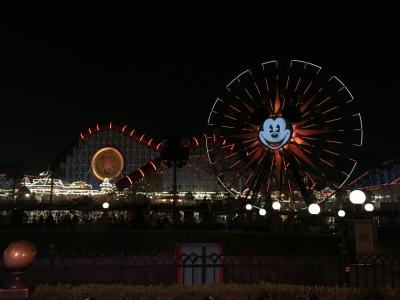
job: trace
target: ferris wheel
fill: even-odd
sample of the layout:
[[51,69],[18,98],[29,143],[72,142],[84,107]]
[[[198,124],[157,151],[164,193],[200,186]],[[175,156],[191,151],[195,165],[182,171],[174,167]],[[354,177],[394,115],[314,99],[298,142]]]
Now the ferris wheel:
[[220,183],[235,197],[253,200],[272,192],[278,192],[278,198],[300,199],[300,203],[308,205],[314,202],[322,202],[313,196],[314,191],[329,186],[335,189],[341,188],[349,178],[357,165],[358,155],[363,143],[363,128],[361,115],[352,94],[342,81],[315,64],[299,60],[283,61],[274,60],[263,63],[259,66],[245,71],[233,79],[224,89],[213,105],[208,120],[210,134],[206,141],[207,150],[210,163]]

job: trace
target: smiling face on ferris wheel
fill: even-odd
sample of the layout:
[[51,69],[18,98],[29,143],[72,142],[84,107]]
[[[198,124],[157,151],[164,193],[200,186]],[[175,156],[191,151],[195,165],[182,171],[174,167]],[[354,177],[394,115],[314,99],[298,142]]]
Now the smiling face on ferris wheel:
[[262,127],[259,131],[258,136],[261,143],[271,150],[275,150],[279,149],[285,145],[290,139],[292,134],[292,129],[291,131],[290,126],[285,119],[281,117],[276,118],[269,118],[264,121]]

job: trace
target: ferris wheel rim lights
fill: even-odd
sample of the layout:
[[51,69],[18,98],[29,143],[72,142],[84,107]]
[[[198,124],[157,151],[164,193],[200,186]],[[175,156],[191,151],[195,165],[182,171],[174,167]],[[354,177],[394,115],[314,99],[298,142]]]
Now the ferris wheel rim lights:
[[[289,171],[297,167],[305,178],[310,178],[310,184],[314,189],[316,180],[337,182],[333,186],[337,189],[341,188],[351,176],[357,164],[358,149],[363,145],[363,127],[361,114],[355,111],[354,98],[350,91],[336,76],[332,76],[314,64],[300,60],[280,61],[275,60],[266,62],[257,67],[246,70],[232,80],[213,104],[207,123],[214,130],[206,142],[208,159],[219,182],[236,198],[245,197],[254,201],[260,191],[276,189],[282,190],[282,183],[292,196],[294,189],[301,191],[302,198],[309,207],[312,198],[306,196],[307,189],[300,186],[299,176]],[[252,184],[258,180],[261,184]],[[325,198],[316,202],[322,203]]]

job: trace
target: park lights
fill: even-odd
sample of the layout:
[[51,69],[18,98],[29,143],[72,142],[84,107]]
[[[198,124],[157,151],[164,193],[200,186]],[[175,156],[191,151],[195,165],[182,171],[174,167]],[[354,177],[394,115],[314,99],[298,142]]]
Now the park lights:
[[344,210],[342,209],[341,208],[338,212],[338,216],[341,217],[345,217],[346,214]]
[[267,212],[266,211],[264,208],[258,207],[254,205],[250,204],[246,204],[245,208],[250,211],[251,210],[254,208],[259,210],[259,215],[261,216],[265,216]]
[[363,204],[365,201],[366,200],[366,196],[364,192],[360,190],[353,190],[350,194],[349,196],[350,200],[351,203],[356,204]]
[[108,202],[104,202],[102,205],[103,209],[108,209],[109,207],[110,206]]
[[308,209],[309,213],[313,215],[317,215],[319,214],[321,210],[319,205],[315,203],[314,203],[310,205],[309,205]]
[[364,206],[365,211],[370,212],[372,212],[374,209],[374,207],[372,203],[366,203]]
[[272,208],[275,210],[280,210],[281,209],[281,205],[279,201],[274,201],[272,204]]

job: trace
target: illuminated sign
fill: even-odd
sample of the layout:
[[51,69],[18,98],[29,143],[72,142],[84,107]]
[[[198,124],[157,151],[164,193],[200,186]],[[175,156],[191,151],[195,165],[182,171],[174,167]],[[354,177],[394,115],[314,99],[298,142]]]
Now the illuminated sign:
[[91,163],[91,168],[94,176],[100,180],[104,180],[106,178],[110,180],[114,179],[120,175],[123,169],[124,165],[124,160],[122,155],[117,149],[110,147],[106,147],[97,151],[92,158]]
[[258,136],[259,140],[263,145],[272,150],[277,150],[284,146],[291,138],[292,134],[292,130],[290,125],[284,118],[280,117],[275,118],[267,118],[263,123],[262,127],[259,131]]

